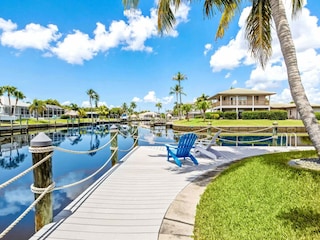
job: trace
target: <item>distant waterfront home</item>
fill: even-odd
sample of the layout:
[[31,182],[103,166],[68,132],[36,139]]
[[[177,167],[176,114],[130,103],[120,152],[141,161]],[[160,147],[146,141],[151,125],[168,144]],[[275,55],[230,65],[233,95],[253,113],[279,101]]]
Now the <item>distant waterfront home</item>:
[[139,115],[139,119],[142,120],[151,120],[155,118],[160,117],[160,114],[153,112],[145,112],[140,114]]
[[19,99],[15,108],[16,100],[15,98],[10,98],[10,105],[8,97],[2,96],[0,98],[1,102],[0,107],[0,119],[3,120],[13,120],[18,119],[21,115],[21,118],[28,118],[30,117],[29,106],[30,104],[23,102],[20,100]]
[[[9,102],[8,97],[2,96],[0,98],[1,99],[0,110],[0,119],[3,120],[15,120],[20,118],[21,117],[23,119],[27,119],[31,117],[36,117],[36,113],[34,111],[30,113],[29,109],[30,103],[27,103],[20,100],[19,99],[16,106],[16,99],[14,98],[10,98],[10,105]],[[64,109],[58,106],[53,105],[48,105],[47,103],[46,107],[46,110],[38,116],[43,118],[62,117],[60,116],[64,114]]]
[[41,115],[41,117],[46,118],[54,118],[54,117],[58,118],[65,113],[65,109],[64,109],[61,107],[54,105],[52,105],[46,104],[46,109]]
[[[274,104],[275,103],[271,104],[271,109],[274,110],[283,110],[287,111],[288,119],[301,119],[296,107],[297,106],[293,103],[288,104],[282,103],[278,103]],[[311,104],[312,108],[313,108],[314,112],[320,112],[320,104]]]
[[240,118],[241,112],[245,111],[266,110],[271,110],[270,101],[270,97],[276,93],[272,92],[262,91],[256,90],[237,88],[233,88],[216,94],[208,99],[213,101],[213,111],[220,111],[224,112],[229,111],[233,111],[237,112],[237,116]]

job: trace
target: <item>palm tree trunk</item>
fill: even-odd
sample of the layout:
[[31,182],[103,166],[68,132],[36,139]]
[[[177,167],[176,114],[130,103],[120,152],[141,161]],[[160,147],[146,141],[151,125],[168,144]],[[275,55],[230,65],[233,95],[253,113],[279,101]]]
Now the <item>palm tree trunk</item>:
[[316,150],[319,157],[320,157],[320,129],[316,118],[313,110],[309,102],[302,84],[297,61],[296,52],[291,33],[287,18],[286,17],[285,9],[282,0],[270,0],[272,15],[276,28],[277,33],[280,43],[281,49],[287,69],[288,80],[292,97],[296,105],[299,114],[303,122],[307,132]]

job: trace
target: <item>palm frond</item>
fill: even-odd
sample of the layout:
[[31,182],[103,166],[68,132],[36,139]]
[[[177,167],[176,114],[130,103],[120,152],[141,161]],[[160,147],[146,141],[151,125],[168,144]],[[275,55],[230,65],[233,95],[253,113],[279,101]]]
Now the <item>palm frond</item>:
[[302,10],[304,2],[304,0],[292,0],[292,17],[295,17],[299,11],[300,12]]
[[135,8],[138,6],[139,2],[139,0],[122,0],[122,3],[123,5],[126,9]]
[[258,61],[263,68],[264,68],[267,62],[272,54],[272,49],[271,44],[272,40],[271,33],[271,7],[269,1],[261,0],[254,0],[252,8],[250,13],[247,19],[245,35],[249,43],[249,48],[253,57]]
[[228,28],[229,24],[233,18],[235,14],[235,9],[236,11],[237,7],[236,3],[229,4],[231,5],[226,6],[222,14],[218,28],[216,34],[216,39],[218,38],[222,38],[224,35],[226,29]]
[[[165,32],[169,32],[173,27],[176,22],[176,20],[174,14],[171,9],[170,6],[171,1],[169,0],[161,0],[159,1],[158,12],[158,31],[161,33]],[[177,9],[179,6],[180,5],[176,5],[181,2],[179,1],[174,1]]]

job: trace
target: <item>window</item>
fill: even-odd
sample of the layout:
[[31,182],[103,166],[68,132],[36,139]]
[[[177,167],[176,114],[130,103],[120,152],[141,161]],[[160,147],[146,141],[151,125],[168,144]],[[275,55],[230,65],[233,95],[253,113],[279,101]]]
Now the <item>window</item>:
[[239,96],[238,99],[238,104],[241,105],[247,105],[247,96]]

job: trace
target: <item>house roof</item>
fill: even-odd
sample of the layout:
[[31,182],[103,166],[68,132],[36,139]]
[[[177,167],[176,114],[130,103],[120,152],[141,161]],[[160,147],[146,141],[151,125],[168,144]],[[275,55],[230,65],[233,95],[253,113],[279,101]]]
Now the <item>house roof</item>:
[[233,88],[225,91],[220,92],[216,94],[209,98],[209,100],[215,99],[216,98],[220,96],[229,96],[244,95],[248,96],[257,95],[273,95],[276,93],[274,92],[270,92],[257,90],[249,89],[237,88]]
[[[281,109],[296,108],[296,105],[293,103],[271,103],[270,106],[272,109]],[[317,108],[315,107],[320,108],[320,104],[311,104],[310,103],[311,107],[315,108]]]
[[[5,106],[9,106],[9,98],[5,96],[1,96],[0,99],[1,99],[1,103]],[[18,100],[17,105],[19,107],[28,107],[30,104],[24,102],[20,100]],[[16,102],[16,98],[14,98],[10,97],[11,105],[12,106],[14,106]]]

